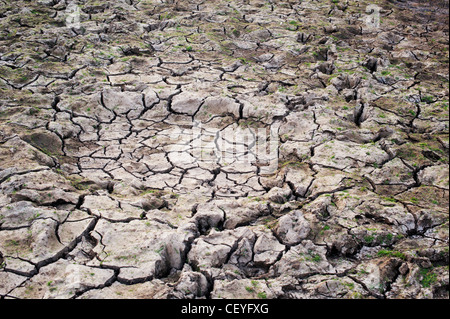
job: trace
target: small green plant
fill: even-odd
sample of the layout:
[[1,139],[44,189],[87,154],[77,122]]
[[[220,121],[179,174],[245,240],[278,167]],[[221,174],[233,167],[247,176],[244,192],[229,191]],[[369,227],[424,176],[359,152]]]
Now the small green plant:
[[18,246],[19,244],[19,242],[15,240],[10,240],[7,242],[7,246]]
[[378,250],[377,256],[380,257],[396,257],[404,260],[406,259],[406,255],[402,253],[401,252],[388,250],[383,249],[379,251]]
[[437,274],[432,271],[432,269],[429,269],[424,268],[420,269],[419,273],[422,278],[420,281],[421,285],[426,288],[430,287],[431,285],[437,281]]
[[267,299],[267,296],[265,292],[259,292],[257,295],[258,298],[261,299]]
[[371,235],[368,235],[364,237],[364,241],[369,244],[373,242],[375,238],[375,237]]
[[384,234],[382,235],[378,235],[377,237],[377,241],[380,243],[390,243],[392,240],[394,236],[391,234],[389,233],[385,235]]
[[246,291],[250,292],[254,292],[254,288],[252,287],[247,286],[245,287]]
[[433,96],[422,96],[421,99],[422,102],[428,103],[432,103],[434,100]]
[[353,290],[355,286],[354,283],[350,282],[351,283],[345,283],[345,287],[346,286],[351,290]]
[[165,248],[163,244],[159,249],[155,250],[156,253],[160,255],[160,254],[164,249]]
[[250,64],[251,62],[251,61],[245,58],[241,57],[237,59],[239,59],[243,64]]
[[185,49],[186,51],[191,52],[193,50],[192,46],[186,46]]

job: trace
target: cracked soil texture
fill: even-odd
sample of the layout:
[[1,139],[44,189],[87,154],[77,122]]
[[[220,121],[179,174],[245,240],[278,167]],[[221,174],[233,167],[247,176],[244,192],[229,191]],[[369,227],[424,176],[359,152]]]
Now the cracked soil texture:
[[[449,100],[448,1],[260,0],[120,0],[108,1],[74,0],[0,1],[0,298],[382,298],[449,298],[449,199]],[[275,141],[271,154],[259,154],[254,149],[268,140]],[[226,151],[232,145],[231,161],[224,161],[217,150]],[[378,13],[380,18],[376,27],[367,20]],[[269,133],[266,141],[255,134],[258,129]]]

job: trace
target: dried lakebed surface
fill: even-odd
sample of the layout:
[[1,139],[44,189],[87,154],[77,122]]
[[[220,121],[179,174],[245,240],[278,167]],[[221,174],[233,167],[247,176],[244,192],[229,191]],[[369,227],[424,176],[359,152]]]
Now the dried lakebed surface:
[[263,0],[191,1],[61,1],[57,0],[0,1],[0,298],[448,298],[448,239],[449,153],[448,1],[267,1]]

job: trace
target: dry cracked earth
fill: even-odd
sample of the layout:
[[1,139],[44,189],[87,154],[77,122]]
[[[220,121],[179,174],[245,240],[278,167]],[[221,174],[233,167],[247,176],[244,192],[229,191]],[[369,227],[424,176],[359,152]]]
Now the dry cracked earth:
[[449,298],[448,252],[449,240],[449,146],[448,1],[263,0],[156,0],[74,1],[60,0],[0,1],[0,298],[306,298]]

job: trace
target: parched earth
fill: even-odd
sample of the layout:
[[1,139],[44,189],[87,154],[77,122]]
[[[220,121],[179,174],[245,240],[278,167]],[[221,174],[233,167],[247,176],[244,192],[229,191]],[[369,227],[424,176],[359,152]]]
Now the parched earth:
[[157,0],[73,1],[55,0],[21,1],[0,0],[0,298],[449,298],[449,146],[448,1],[240,0]]

